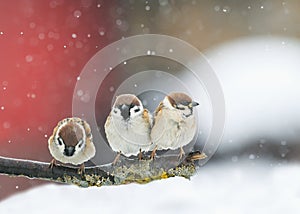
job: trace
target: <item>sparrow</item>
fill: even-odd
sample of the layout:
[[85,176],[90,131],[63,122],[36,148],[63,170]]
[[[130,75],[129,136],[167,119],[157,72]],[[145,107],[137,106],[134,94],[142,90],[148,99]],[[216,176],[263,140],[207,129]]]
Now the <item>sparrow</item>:
[[82,119],[73,117],[74,118],[68,118],[61,120],[53,130],[53,134],[49,137],[48,142],[48,147],[50,152],[53,157],[49,167],[52,168],[56,165],[56,161],[67,164],[80,165],[78,172],[80,174],[84,173],[84,163],[94,157],[96,152],[95,147],[92,140],[92,135],[90,127],[88,123]]
[[197,127],[196,118],[194,114],[193,108],[199,105],[198,103],[193,101],[187,94],[177,92],[173,92],[166,96],[156,109],[154,113],[154,121],[150,136],[153,143],[155,147],[151,154],[151,159],[153,159],[157,150],[162,150],[169,149],[174,150],[180,148],[179,160],[185,155],[183,147],[191,142],[194,137],[196,133]]
[[130,94],[124,94],[116,97],[116,99],[113,105],[110,113],[107,118],[104,126],[107,139],[109,144],[113,151],[118,153],[113,163],[114,164],[116,163],[120,156],[122,154],[127,157],[134,155],[139,155],[139,159],[142,159],[142,152],[149,151],[151,145],[150,134],[151,127],[152,123],[152,118],[148,110],[143,107],[142,103],[139,98],[134,95]]

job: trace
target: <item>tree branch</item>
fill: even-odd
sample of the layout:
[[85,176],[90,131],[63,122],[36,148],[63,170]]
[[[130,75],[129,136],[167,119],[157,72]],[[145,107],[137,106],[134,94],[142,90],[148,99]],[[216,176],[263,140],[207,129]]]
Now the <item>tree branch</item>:
[[92,167],[86,167],[83,175],[78,174],[78,168],[60,165],[58,165],[52,168],[49,168],[49,163],[26,160],[8,158],[0,156],[0,174],[12,176],[20,176],[37,179],[45,180],[62,183],[74,184],[81,187],[109,185],[118,185],[130,183],[147,183],[151,181],[177,176],[184,177],[188,179],[195,174],[196,169],[195,166],[194,161],[206,158],[205,154],[196,151],[190,153],[184,158],[182,162],[179,162],[177,156],[166,156],[158,157],[154,160],[142,160],[130,159],[123,157],[121,157],[119,162],[115,165],[110,164]]

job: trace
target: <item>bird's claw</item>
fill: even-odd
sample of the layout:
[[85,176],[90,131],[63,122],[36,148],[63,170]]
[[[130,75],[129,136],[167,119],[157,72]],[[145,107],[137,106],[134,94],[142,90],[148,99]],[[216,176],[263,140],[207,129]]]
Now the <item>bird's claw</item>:
[[57,161],[54,159],[52,159],[49,165],[49,168],[52,169],[53,169],[54,166],[57,166]]
[[112,161],[112,165],[116,165],[116,164],[120,158],[121,154],[119,151],[113,162]]
[[150,156],[150,160],[154,160],[156,155],[157,147],[156,145],[153,151],[152,151]]
[[138,155],[138,159],[139,161],[143,160],[143,154],[141,148],[140,151]]
[[85,166],[83,162],[78,169],[78,173],[79,175],[83,175],[85,172]]
[[185,153],[182,147],[180,147],[180,152],[178,158],[179,160],[183,160],[182,159],[185,155]]

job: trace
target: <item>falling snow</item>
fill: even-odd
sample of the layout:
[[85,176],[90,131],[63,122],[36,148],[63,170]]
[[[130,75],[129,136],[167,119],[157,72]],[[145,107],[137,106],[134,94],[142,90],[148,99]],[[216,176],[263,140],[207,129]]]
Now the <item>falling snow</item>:
[[27,93],[27,97],[33,99],[37,98],[36,97],[36,94],[34,93]]
[[82,14],[80,10],[75,10],[73,14],[74,16],[74,17],[78,18],[81,17]]
[[83,91],[82,90],[78,90],[77,93],[78,96],[82,96],[83,95]]
[[215,11],[218,12],[219,12],[221,8],[220,7],[219,5],[216,5],[214,8]]
[[161,6],[167,6],[168,4],[168,0],[159,0],[160,7]]
[[39,32],[38,37],[40,40],[44,40],[45,38],[45,34],[44,33],[40,33]]
[[250,160],[254,160],[256,157],[254,154],[250,154],[249,157]]
[[27,55],[25,58],[26,62],[32,62],[33,60],[33,56],[31,55]]
[[85,103],[88,103],[90,101],[90,97],[89,92],[88,94],[87,92],[83,94],[80,98],[81,101]]
[[281,141],[281,145],[284,146],[288,145],[287,144],[287,142],[285,141]]
[[224,6],[222,10],[224,13],[229,13],[231,9],[229,8],[231,7],[225,6]]
[[12,125],[8,122],[6,120],[3,124],[3,128],[5,129],[9,129],[11,126]]
[[114,87],[112,85],[109,89],[110,92],[113,92],[114,91]]
[[73,39],[77,38],[77,34],[74,33],[71,35]]
[[121,24],[122,26],[122,21],[119,19],[117,19],[116,22],[116,24],[120,26]]
[[29,25],[30,28],[33,29],[37,26],[36,25],[34,22],[31,22]]
[[98,31],[100,36],[104,36],[105,34],[105,33],[104,29],[100,28],[99,31]]

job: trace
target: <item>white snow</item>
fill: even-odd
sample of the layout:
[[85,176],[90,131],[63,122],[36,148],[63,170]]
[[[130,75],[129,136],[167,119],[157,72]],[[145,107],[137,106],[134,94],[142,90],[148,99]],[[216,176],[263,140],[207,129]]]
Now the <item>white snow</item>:
[[[230,149],[238,144],[242,144],[246,142],[254,142],[264,138],[278,139],[277,143],[283,140],[290,142],[299,140],[300,134],[297,130],[300,128],[300,116],[299,112],[300,106],[300,88],[299,84],[300,76],[299,70],[300,62],[298,59],[300,55],[300,40],[295,38],[275,36],[257,36],[237,39],[210,49],[205,52],[205,56],[208,58],[209,62],[218,76],[222,85],[226,103],[226,125],[223,143],[228,144],[221,149]],[[227,143],[229,141],[234,143]]]
[[212,213],[250,213],[300,213],[300,165],[295,165],[271,167],[266,164],[259,163],[258,165],[252,164],[248,162],[238,164],[234,163],[226,163],[215,165],[207,165],[200,169],[199,173],[190,180],[191,181],[181,178],[173,178],[152,182],[146,185],[133,184],[118,186],[81,188],[74,186],[52,184],[38,187],[11,197],[5,200],[0,203],[0,213],[18,213],[25,211],[32,214],[49,213],[49,214],[66,212],[69,213],[87,213],[91,212],[104,213],[201,213],[209,214]]
[[73,13],[74,17],[79,18],[82,14],[80,10],[75,10]]

